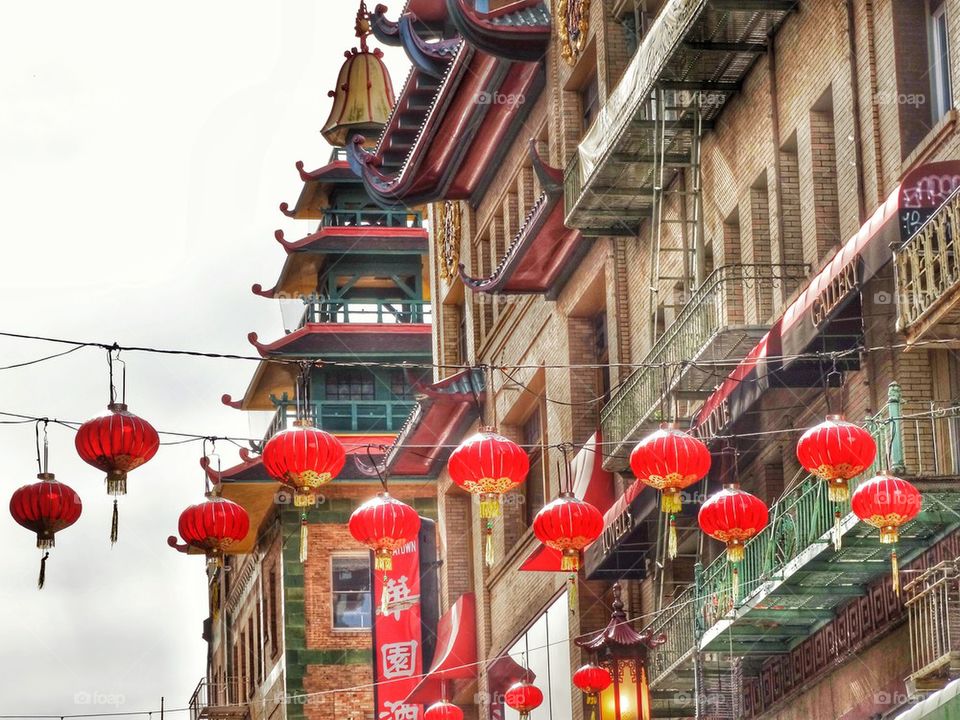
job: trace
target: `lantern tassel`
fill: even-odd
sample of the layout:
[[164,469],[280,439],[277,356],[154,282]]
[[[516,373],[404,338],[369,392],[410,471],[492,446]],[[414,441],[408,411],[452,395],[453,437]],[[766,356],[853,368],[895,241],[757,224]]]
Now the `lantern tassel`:
[[500,499],[498,495],[492,494],[482,494],[480,497],[480,517],[483,519],[489,519],[499,517],[501,513]]
[[739,572],[737,566],[734,565],[732,568],[732,594],[733,604],[737,604],[739,601],[740,590],[739,587]]
[[577,576],[576,574],[570,574],[568,579],[569,583],[568,598],[568,606],[571,613],[575,614],[577,611],[579,602],[579,598]]
[[306,515],[304,512],[301,516],[299,539],[299,562],[304,563],[308,556],[308,531]]
[[670,561],[676,558],[678,553],[678,540],[675,516],[671,515],[669,525],[667,551],[667,556]]
[[493,544],[492,529],[488,529],[485,535],[485,563],[488,568],[493,566],[495,557]]
[[900,596],[901,587],[900,584],[900,578],[898,558],[895,547],[891,552],[892,582],[894,592],[899,599]]
[[46,567],[46,563],[49,556],[49,552],[44,552],[41,559],[38,581],[38,590],[42,590],[44,586],[45,582]]
[[833,539],[834,551],[840,551],[842,546],[842,531],[841,522],[842,518],[840,510],[836,509],[834,514]]
[[386,591],[386,587],[388,580],[387,573],[384,571],[383,580],[383,586],[381,590],[380,615],[382,616],[386,616],[389,610],[388,595]]
[[115,497],[113,504],[112,521],[111,525],[110,538],[111,545],[114,545],[118,539],[118,502]]

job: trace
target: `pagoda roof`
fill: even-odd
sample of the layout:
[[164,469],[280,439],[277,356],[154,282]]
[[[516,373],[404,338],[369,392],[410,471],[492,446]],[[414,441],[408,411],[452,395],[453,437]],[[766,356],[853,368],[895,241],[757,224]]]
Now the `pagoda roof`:
[[507,294],[548,293],[553,298],[577,264],[574,260],[585,251],[587,246],[578,230],[567,228],[564,223],[563,172],[546,164],[538,153],[535,140],[531,140],[529,150],[534,168],[543,190],[526,217],[493,274],[485,278],[473,278],[467,275],[463,263],[459,267],[460,275],[465,285],[475,292]]
[[[407,80],[377,146],[372,152],[364,147],[366,140],[358,135],[346,149],[352,165],[363,180],[369,194],[384,208],[448,199],[467,199],[484,189],[545,83],[542,63],[504,57],[507,35],[524,38],[527,49],[537,44],[531,37],[531,28],[539,28],[541,39],[549,36],[549,16],[542,1],[521,0],[493,13],[469,14],[456,10],[449,19],[459,18],[477,33],[479,19],[498,29],[487,46],[476,45],[473,33],[432,39],[415,17],[405,14],[394,24],[384,20],[382,5],[372,17],[372,24],[404,47],[414,66]],[[533,25],[523,22],[537,16],[542,6],[546,25]],[[546,48],[545,43],[530,57],[539,60]]]
[[451,453],[450,445],[455,444],[479,415],[479,410],[485,391],[483,371],[479,369],[465,369],[434,384],[414,383],[414,389],[418,396],[417,404],[406,422],[399,432],[393,445],[387,452],[385,464],[391,475],[435,477]]
[[544,57],[551,36],[551,17],[547,3],[542,0],[519,0],[494,11],[481,13],[467,0],[445,0],[449,17],[461,36],[477,49],[509,60],[537,61]]
[[302,357],[314,359],[336,359],[345,357],[352,360],[361,355],[381,357],[398,355],[404,357],[416,356],[430,357],[432,345],[432,326],[428,323],[307,323],[302,327],[271,343],[261,343],[256,332],[249,333],[248,339],[262,357]]
[[252,286],[252,293],[266,298],[295,297],[316,291],[317,274],[323,258],[326,254],[383,253],[426,254],[428,250],[428,234],[425,228],[361,225],[323,227],[299,240],[291,242],[286,240],[282,230],[275,230],[275,237],[288,255],[275,286],[265,290],[259,283]]
[[220,398],[223,404],[233,408],[248,411],[273,411],[275,407],[271,400],[271,396],[282,397],[285,393],[291,396],[294,392],[299,369],[295,364],[279,362],[266,359],[259,362],[255,371],[242,398],[235,401],[230,394],[225,394]]
[[349,162],[341,149],[335,149],[328,164],[312,171],[306,171],[303,161],[296,161],[296,168],[304,184],[299,197],[292,209],[287,202],[280,203],[280,210],[286,216],[297,219],[319,219],[323,217],[323,213],[330,205],[330,193],[337,185],[356,185],[361,181],[352,170]]

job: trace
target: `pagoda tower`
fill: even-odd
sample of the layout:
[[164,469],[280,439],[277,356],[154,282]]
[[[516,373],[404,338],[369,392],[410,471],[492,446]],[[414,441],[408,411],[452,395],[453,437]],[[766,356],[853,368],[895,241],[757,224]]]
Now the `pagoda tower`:
[[[377,493],[389,465],[389,493],[414,507],[425,520],[413,567],[435,573],[436,489],[423,462],[386,463],[389,450],[415,407],[414,387],[433,380],[428,241],[420,210],[385,210],[376,204],[348,163],[345,146],[360,134],[375,138],[382,132],[394,102],[393,88],[380,50],[368,47],[369,19],[362,2],[356,28],[358,46],[347,51],[332,97],[330,116],[320,131],[333,148],[328,162],[312,172],[295,163],[303,186],[295,205],[280,204],[287,218],[309,221],[312,233],[292,241],[279,229],[275,234],[284,256],[278,279],[270,289],[255,284],[253,293],[276,302],[303,304],[298,324],[268,343],[252,332],[248,339],[262,358],[242,398],[223,397],[223,403],[239,410],[273,414],[263,438],[240,451],[241,463],[223,470],[207,457],[202,464],[223,496],[241,504],[251,516],[251,533],[228,556],[224,568],[208,570],[211,612],[203,634],[208,643],[208,673],[192,703],[199,711],[237,707],[237,717],[363,719],[374,711],[372,637],[380,613],[373,599],[379,580],[371,571],[369,551],[352,538],[346,524],[354,508]],[[301,510],[264,468],[259,455],[266,441],[302,416],[337,436],[347,450],[347,466],[306,513],[308,556],[301,561],[299,546]],[[412,597],[423,625],[436,624],[437,609],[425,580],[424,601]],[[416,633],[417,668],[429,661],[430,633]],[[391,612],[399,619],[412,603],[400,604]],[[355,691],[329,693],[349,686]]]

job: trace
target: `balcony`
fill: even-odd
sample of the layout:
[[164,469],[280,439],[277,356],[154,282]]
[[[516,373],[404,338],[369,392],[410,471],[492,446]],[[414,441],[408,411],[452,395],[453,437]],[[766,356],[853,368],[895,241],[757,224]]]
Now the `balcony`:
[[949,680],[960,676],[960,558],[951,561],[943,562],[927,570],[905,586],[906,600],[909,621],[912,667],[913,671],[907,681],[912,694],[941,689]]
[[238,679],[228,680],[224,682],[212,683],[206,678],[200,681],[189,701],[190,720],[248,720],[251,716],[250,705],[245,699],[241,699],[243,684]]
[[566,224],[588,235],[635,235],[642,221],[652,213],[655,187],[666,187],[676,167],[698,165],[697,138],[719,114],[790,11],[799,3],[794,0],[667,0],[585,137],[566,172],[565,187]]
[[302,328],[309,324],[352,323],[365,324],[397,324],[430,323],[432,316],[431,302],[410,300],[394,301],[369,301],[351,300],[325,301],[311,300],[306,302],[304,310],[296,329]]
[[949,341],[943,346],[960,347],[960,263],[956,243],[960,229],[960,190],[952,194],[920,228],[894,252],[898,294],[898,329],[906,335],[908,342],[932,339]]
[[[345,401],[329,400],[310,404],[309,416],[317,426],[327,431],[337,433],[369,433],[373,434],[397,432],[403,425],[415,405],[414,400],[365,400]],[[297,417],[296,402],[285,397],[280,399],[273,398],[276,409],[274,416],[264,436],[264,442],[277,433],[292,426]]]
[[624,470],[629,449],[641,436],[645,426],[660,420],[671,398],[680,397],[692,400],[705,397],[716,386],[718,377],[723,375],[716,364],[737,364],[769,328],[765,323],[773,314],[777,291],[805,279],[808,269],[806,265],[738,265],[721,266],[712,273],[684,306],[676,318],[642,361],[641,366],[627,378],[601,412],[603,438],[616,443],[604,465],[610,470]]
[[355,210],[329,209],[324,211],[318,228],[365,227],[415,228],[423,228],[422,213],[418,211],[402,210],[383,210],[377,209]]
[[[769,526],[745,545],[745,556],[735,581],[724,554],[696,574],[696,580],[651,622],[650,630],[666,636],[666,643],[655,651],[651,660],[651,687],[686,692],[692,688],[695,658],[713,652],[721,664],[740,657],[746,664],[724,670],[740,672],[773,656],[786,655],[837,618],[837,609],[851,600],[872,593],[877,580],[889,575],[889,546],[880,545],[876,531],[857,520],[847,506],[841,509],[842,548],[836,551],[831,543],[835,509],[828,498],[826,484],[813,478],[796,476],[788,484],[788,490],[771,506]],[[935,436],[956,435],[955,419],[938,410],[905,413],[899,387],[892,385],[886,409],[865,423],[881,448],[890,448],[890,470],[912,479],[924,496],[924,508],[915,520],[902,528],[897,550],[903,567],[960,526],[960,495],[955,468],[931,461]],[[951,650],[944,638],[957,642],[955,621],[941,631],[937,641],[920,640],[915,666],[922,668],[940,660]],[[923,603],[946,602],[955,596],[947,592],[934,600],[916,600],[919,612]],[[862,482],[880,470],[879,463],[859,477]],[[920,597],[919,584],[913,595]]]

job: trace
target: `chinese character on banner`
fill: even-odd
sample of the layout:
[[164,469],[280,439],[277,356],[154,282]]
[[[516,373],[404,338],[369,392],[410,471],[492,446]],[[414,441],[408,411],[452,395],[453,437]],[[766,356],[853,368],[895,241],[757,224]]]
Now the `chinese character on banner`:
[[[373,573],[373,607],[377,609],[374,625],[375,662],[374,668],[376,687],[376,720],[420,720],[423,715],[423,706],[406,704],[405,700],[418,683],[423,672],[420,599],[419,547],[415,541],[394,554],[392,570],[386,573],[378,572]],[[379,611],[384,606],[385,612]]]

